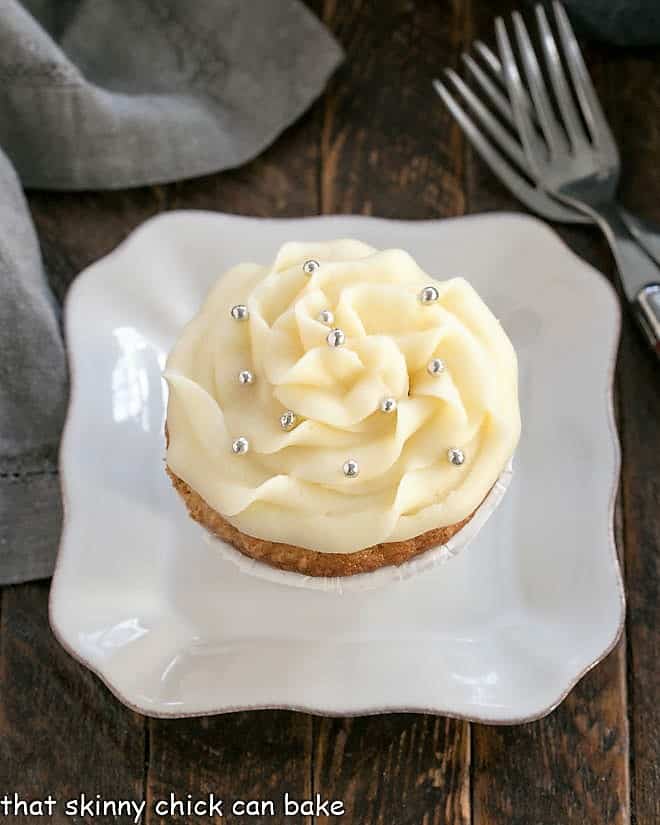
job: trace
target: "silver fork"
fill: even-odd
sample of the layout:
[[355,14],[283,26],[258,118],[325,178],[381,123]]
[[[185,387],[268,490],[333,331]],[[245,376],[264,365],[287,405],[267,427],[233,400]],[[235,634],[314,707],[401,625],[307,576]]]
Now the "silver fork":
[[[550,220],[568,223],[593,223],[592,219],[572,207],[561,203],[530,183],[515,168],[525,172],[528,178],[532,176],[522,145],[500,123],[489,109],[455,71],[448,69],[444,71],[471,115],[440,80],[434,79],[432,85],[459,124],[473,147],[497,177],[531,210]],[[514,114],[505,92],[499,86],[504,83],[502,66],[496,55],[482,42],[478,40],[473,43],[474,50],[482,60],[488,71],[484,70],[472,56],[466,53],[462,57],[468,71],[485,97],[508,124],[515,128]],[[619,205],[620,214],[637,241],[656,262],[660,265],[660,228],[629,213]],[[534,112],[530,105],[530,116],[534,119]],[[491,75],[498,81],[494,82]]]
[[[495,30],[508,94],[527,163],[536,181],[550,194],[593,220],[605,234],[615,259],[623,290],[643,331],[656,354],[660,359],[660,269],[638,245],[619,213],[614,198],[621,172],[618,151],[594,90],[579,48],[562,5],[554,0],[553,9],[563,53],[580,110],[579,114],[561,61],[559,50],[543,7],[536,6],[536,15],[542,49],[560,117],[556,114],[533,46],[521,15],[514,11],[513,20],[516,39],[529,92],[525,88],[503,18],[496,19]],[[530,100],[540,129],[536,128],[530,114]]]

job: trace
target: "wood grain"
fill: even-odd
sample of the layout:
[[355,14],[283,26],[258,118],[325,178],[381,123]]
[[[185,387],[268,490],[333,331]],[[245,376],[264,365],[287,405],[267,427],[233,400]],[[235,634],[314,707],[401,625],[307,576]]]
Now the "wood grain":
[[[111,799],[142,800],[144,788],[145,719],[123,707],[91,672],[75,662],[56,642],[48,625],[48,585],[44,582],[6,588],[3,592],[0,632],[0,789],[32,799],[44,798],[51,794],[61,801],[51,822],[72,823],[72,818],[64,815],[63,802],[83,794]],[[57,298],[62,298],[69,283],[82,268],[111,249],[145,218],[157,211],[163,199],[159,189],[143,189],[130,192],[66,194],[31,192],[28,199],[39,235],[46,269]],[[19,817],[14,822],[29,821]]]
[[[325,99],[322,136],[321,199],[323,213],[350,212],[401,218],[428,218],[462,213],[464,207],[462,140],[455,125],[435,98],[430,84],[440,60],[456,54],[465,22],[460,4],[356,2],[352,4],[326,1],[323,18],[347,51],[347,60],[336,76]],[[352,719],[315,719],[314,790],[346,803],[346,821],[370,825],[377,823],[459,825],[470,822],[469,765],[469,725],[463,722],[420,715],[392,715]],[[318,822],[335,821],[321,816]]]
[[[95,676],[75,662],[59,645],[49,630],[47,612],[48,584],[43,582],[6,588],[2,591],[2,608],[0,630],[0,795],[18,793],[23,800],[45,799],[50,793],[61,802],[50,821],[56,825],[71,824],[74,820],[64,815],[64,803],[85,793],[93,798],[98,793],[107,799],[142,800],[144,757],[144,720],[115,700]],[[19,825],[39,821],[33,817],[20,816],[6,820]]]
[[412,2],[408,0],[391,0],[387,3],[360,0],[350,3],[326,0],[324,19],[346,50],[347,59],[336,75],[325,98],[322,140],[321,198],[323,213],[359,213],[410,219],[459,214],[464,211],[462,138],[455,124],[432,90],[431,82],[445,61],[453,60],[461,42],[465,23],[463,3]]
[[635,824],[640,825],[656,825],[660,820],[660,711],[658,699],[660,679],[660,477],[658,469],[660,450],[660,385],[658,366],[647,351],[636,329],[626,322],[623,336],[620,361],[622,394],[622,445],[625,458],[622,475],[628,609],[629,669],[629,689],[632,747],[632,802]]
[[231,213],[263,217],[284,217],[316,214],[319,210],[319,185],[318,178],[320,117],[323,103],[319,99],[302,118],[287,129],[275,144],[250,163],[238,169],[174,184],[168,187],[169,208],[206,209],[218,210]]
[[[628,606],[629,689],[632,747],[632,815],[636,825],[656,825],[660,820],[660,708],[658,700],[660,679],[660,369],[627,316],[624,325],[620,359],[621,432],[623,456],[622,487],[623,494]],[[620,144],[624,171],[621,188],[622,199],[628,205],[650,219],[660,222],[660,123],[657,114],[660,109],[660,81],[657,52],[626,52],[608,65],[612,124]]]
[[[312,721],[310,716],[288,712],[264,711],[230,714],[217,718],[150,722],[150,756],[147,782],[148,798],[153,801],[173,791],[203,798],[211,791],[227,799],[280,800],[285,790],[298,799],[309,798],[311,789],[312,755]],[[319,203],[318,171],[320,134],[320,109],[317,105],[300,121],[289,128],[279,141],[258,158],[240,169],[172,185],[168,189],[168,204],[174,208],[202,208],[242,214],[280,217],[316,214]],[[281,822],[308,822],[308,817],[284,817],[278,807],[278,814],[250,817],[250,822],[276,825]],[[169,819],[150,815],[147,822],[165,823]],[[190,823],[206,821],[201,817],[186,817]],[[229,815],[227,822],[246,821]]]
[[[479,725],[473,726],[472,794],[474,825],[527,825],[532,822],[536,825],[629,823],[629,742],[627,718],[625,645],[620,643],[615,652],[580,682],[561,706],[548,717],[535,723],[517,727],[490,728]],[[471,211],[502,209],[527,210],[512,197],[472,151],[467,151],[467,201]],[[604,242],[595,230],[585,227],[555,227],[566,243],[585,259],[611,276],[611,262]],[[478,37],[493,45],[493,20],[496,15],[510,13],[513,3],[499,1],[493,3],[473,2],[470,39]],[[590,48],[589,61],[599,93],[604,95],[610,90],[604,67],[611,55],[604,49]]]
[[[468,724],[445,718],[418,714],[392,714],[384,716],[315,720],[314,789],[333,799],[342,799],[346,806],[346,822],[376,825],[466,825],[470,822],[470,737]],[[318,824],[334,822],[334,817],[319,817]]]
[[167,208],[168,202],[168,187],[149,187],[109,192],[89,192],[69,193],[32,191],[28,193],[28,201],[41,246],[46,272],[56,297],[62,301],[70,283],[80,271],[115,248],[131,231],[148,218]]
[[[312,737],[311,718],[303,714],[280,711],[252,711],[201,719],[161,721],[150,720],[151,732],[147,797],[151,811],[146,822],[163,824],[180,821],[193,823],[210,821],[203,816],[187,816],[183,819],[154,815],[153,810],[157,800],[167,800],[172,792],[184,801],[188,793],[194,799],[206,799],[211,792],[226,801],[223,821],[231,823],[247,821],[267,825],[311,822],[310,818],[302,816],[286,817],[282,814],[282,797],[285,791],[294,799],[309,799],[311,795],[311,763]],[[231,814],[231,806],[235,800],[272,800],[278,813],[250,816],[248,820]]]
[[625,695],[621,693],[625,672],[625,651],[620,645],[605,662],[587,676],[556,711],[541,721],[517,727],[488,728],[480,725],[473,726],[473,821],[475,825],[505,823],[509,825],[556,825],[622,823],[628,823],[628,746],[625,712]]
[[[639,825],[660,823],[660,714],[657,698],[660,681],[660,476],[660,385],[657,368],[626,317],[617,378],[623,458],[620,534],[624,537],[629,611],[627,641],[580,683],[558,710],[542,721],[518,727],[493,728],[423,715],[391,715],[351,719],[320,719],[289,712],[239,713],[211,719],[147,722],[121,706],[96,678],[62,652],[47,627],[47,585],[39,583],[4,589],[0,594],[0,787],[33,798],[53,793],[61,798],[86,793],[154,801],[172,792],[199,798],[211,791],[226,798],[279,798],[284,790],[302,798],[314,792],[346,802],[345,823],[476,825],[567,825],[589,823],[625,825],[632,820]],[[357,212],[404,218],[438,217],[484,210],[521,208],[473,154],[429,84],[445,65],[458,66],[460,52],[475,35],[492,42],[492,18],[521,4],[514,0],[433,2],[429,0],[314,0],[311,4],[340,39],[349,57],[323,98],[259,158],[238,170],[166,186],[107,193],[31,193],[29,199],[51,283],[60,299],[76,272],[117,245],[141,220],[169,208],[206,208],[252,215],[279,216],[334,212]],[[660,107],[657,54],[591,47],[588,57],[624,158],[623,198],[630,206],[660,222],[660,122],[653,115]],[[611,275],[610,255],[596,232],[583,228],[560,228],[561,236],[581,255]],[[278,816],[252,818],[252,822],[296,822]]]

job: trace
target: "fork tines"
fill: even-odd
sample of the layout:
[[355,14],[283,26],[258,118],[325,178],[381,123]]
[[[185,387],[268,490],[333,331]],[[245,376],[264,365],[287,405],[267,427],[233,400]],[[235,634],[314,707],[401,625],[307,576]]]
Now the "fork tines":
[[[530,208],[553,220],[576,222],[586,219],[546,194],[534,184],[534,170],[530,168],[530,144],[538,150],[540,135],[548,152],[578,150],[591,145],[616,159],[616,147],[590,79],[576,39],[563,6],[555,0],[553,9],[560,50],[543,6],[538,5],[535,10],[540,44],[554,99],[550,98],[531,40],[520,12],[513,13],[513,26],[525,73],[531,100],[520,77],[507,77],[501,59],[480,40],[473,44],[474,56],[466,53],[462,56],[468,77],[472,80],[475,91],[452,69],[445,70],[447,81],[433,80],[433,86],[463,130],[473,146],[494,172]],[[517,69],[504,21],[499,17],[496,24],[498,46],[507,66]],[[516,107],[512,106],[505,81],[516,83]],[[562,52],[570,77],[568,81],[561,56]]]
[[[558,33],[575,96],[567,79],[556,42],[543,7],[536,6],[536,16],[541,48],[554,95],[555,109],[529,34],[521,14],[515,11],[512,16],[514,32],[528,89],[548,155],[584,152],[596,147],[603,156],[611,156],[612,163],[618,163],[618,156],[615,143],[595,92],[564,8],[558,1],[553,6]],[[527,160],[531,162],[539,148],[536,129],[530,116],[524,82],[520,74],[504,20],[498,17],[495,24],[497,41],[503,66],[503,75],[506,82],[517,128],[526,151]],[[586,128],[576,110],[575,97],[579,104]]]

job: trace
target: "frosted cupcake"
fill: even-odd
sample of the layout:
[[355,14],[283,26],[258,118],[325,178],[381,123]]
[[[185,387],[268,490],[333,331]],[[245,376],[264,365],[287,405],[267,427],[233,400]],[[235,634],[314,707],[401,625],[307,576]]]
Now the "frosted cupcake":
[[167,415],[167,470],[191,517],[245,555],[278,568],[311,576],[348,576],[402,563],[449,540],[471,519],[510,460],[520,434],[516,356],[508,337],[474,289],[462,278],[434,282],[402,249],[379,251],[353,239],[329,242],[284,244],[272,265],[240,264],[222,276],[169,355],[165,374],[170,390]]

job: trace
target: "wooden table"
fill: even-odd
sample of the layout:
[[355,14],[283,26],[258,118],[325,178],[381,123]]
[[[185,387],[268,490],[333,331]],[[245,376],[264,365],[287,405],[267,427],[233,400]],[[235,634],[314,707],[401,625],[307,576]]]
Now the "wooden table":
[[[282,711],[243,713],[184,721],[150,721],[124,708],[95,677],[68,657],[51,636],[47,618],[48,582],[6,588],[0,594],[0,794],[16,791],[29,798],[102,794],[105,798],[150,799],[170,793],[202,797],[210,791],[232,798],[268,798],[286,791],[303,798],[317,792],[346,802],[346,816],[332,821],[416,825],[614,823],[660,823],[660,569],[660,373],[626,317],[617,372],[618,411],[624,463],[616,530],[626,570],[628,614],[626,635],[613,653],[582,680],[556,712],[539,722],[516,727],[489,727],[425,715],[389,715],[366,718],[329,719]],[[512,8],[511,2],[404,0],[316,0],[311,4],[346,48],[348,58],[322,99],[257,160],[235,171],[170,185],[121,192],[72,194],[31,193],[30,200],[50,277],[60,299],[78,270],[110,250],[144,219],[163,210],[193,207],[262,216],[296,216],[320,213],[362,213],[409,219],[436,218],[472,212],[521,208],[474,156],[429,84],[444,65],[457,65],[460,53],[476,37],[492,40],[492,18]],[[623,201],[660,223],[660,76],[657,52],[629,52],[594,46],[589,49],[590,66],[624,158]],[[593,230],[560,231],[573,248],[607,274],[613,268],[603,242]],[[281,822],[281,817],[255,817],[252,822]],[[60,809],[52,821],[67,822]]]

